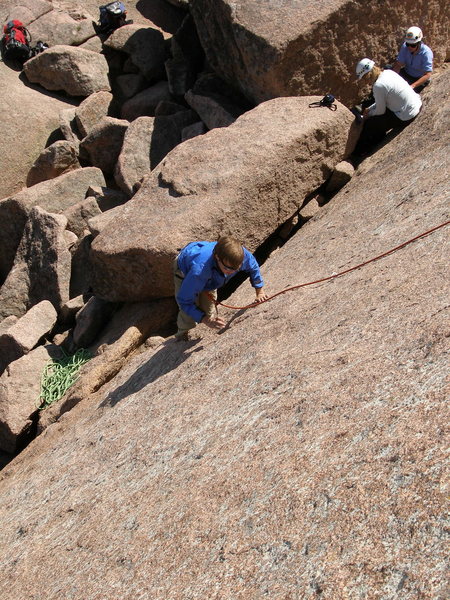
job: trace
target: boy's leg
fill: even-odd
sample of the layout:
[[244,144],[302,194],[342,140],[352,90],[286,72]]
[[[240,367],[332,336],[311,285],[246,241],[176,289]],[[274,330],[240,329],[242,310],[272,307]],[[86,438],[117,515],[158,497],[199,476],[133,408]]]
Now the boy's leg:
[[[197,323],[179,307],[179,311],[177,319],[177,324],[178,330],[176,336],[181,337],[185,336],[189,330],[194,328]],[[175,299],[181,287],[184,277],[183,273],[178,269],[177,257],[173,262],[174,283],[175,293]]]

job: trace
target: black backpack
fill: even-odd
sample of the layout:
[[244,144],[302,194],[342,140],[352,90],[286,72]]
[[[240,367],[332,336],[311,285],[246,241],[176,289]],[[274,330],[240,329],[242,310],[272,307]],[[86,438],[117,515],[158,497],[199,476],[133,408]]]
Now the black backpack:
[[121,1],[116,1],[99,7],[100,14],[99,17],[99,21],[97,25],[97,32],[105,34],[109,34],[116,29],[126,24],[126,10],[124,5]]

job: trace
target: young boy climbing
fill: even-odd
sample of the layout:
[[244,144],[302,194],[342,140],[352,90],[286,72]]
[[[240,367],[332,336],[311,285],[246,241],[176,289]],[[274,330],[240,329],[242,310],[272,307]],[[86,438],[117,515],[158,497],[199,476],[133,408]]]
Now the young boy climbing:
[[178,330],[176,335],[177,339],[187,339],[188,331],[200,323],[214,329],[222,329],[225,325],[225,321],[221,318],[214,315],[214,302],[210,295],[217,298],[217,289],[223,286],[238,272],[243,271],[249,273],[251,285],[255,288],[257,303],[267,299],[258,263],[252,254],[235,239],[228,236],[223,236],[216,242],[200,241],[190,243],[182,249],[173,264],[175,292],[175,297],[180,310],[177,319]]

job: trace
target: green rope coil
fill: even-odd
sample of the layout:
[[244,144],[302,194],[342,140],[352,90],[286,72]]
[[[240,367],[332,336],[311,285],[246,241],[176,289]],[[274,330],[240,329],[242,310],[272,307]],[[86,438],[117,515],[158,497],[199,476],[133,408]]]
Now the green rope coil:
[[62,358],[51,360],[44,368],[41,378],[41,392],[39,398],[39,409],[41,410],[49,406],[58,400],[63,397],[68,388],[76,381],[81,367],[92,358],[89,352],[84,349],[79,349],[75,354],[69,355],[64,352]]

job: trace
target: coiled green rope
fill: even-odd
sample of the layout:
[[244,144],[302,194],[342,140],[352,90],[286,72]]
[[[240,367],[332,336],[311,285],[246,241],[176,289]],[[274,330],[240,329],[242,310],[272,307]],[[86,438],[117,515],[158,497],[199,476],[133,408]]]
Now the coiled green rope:
[[63,397],[68,388],[76,381],[80,368],[92,357],[88,351],[84,349],[79,349],[75,354],[69,355],[64,352],[62,358],[51,360],[44,368],[41,378],[41,392],[39,398],[39,409],[42,410]]

